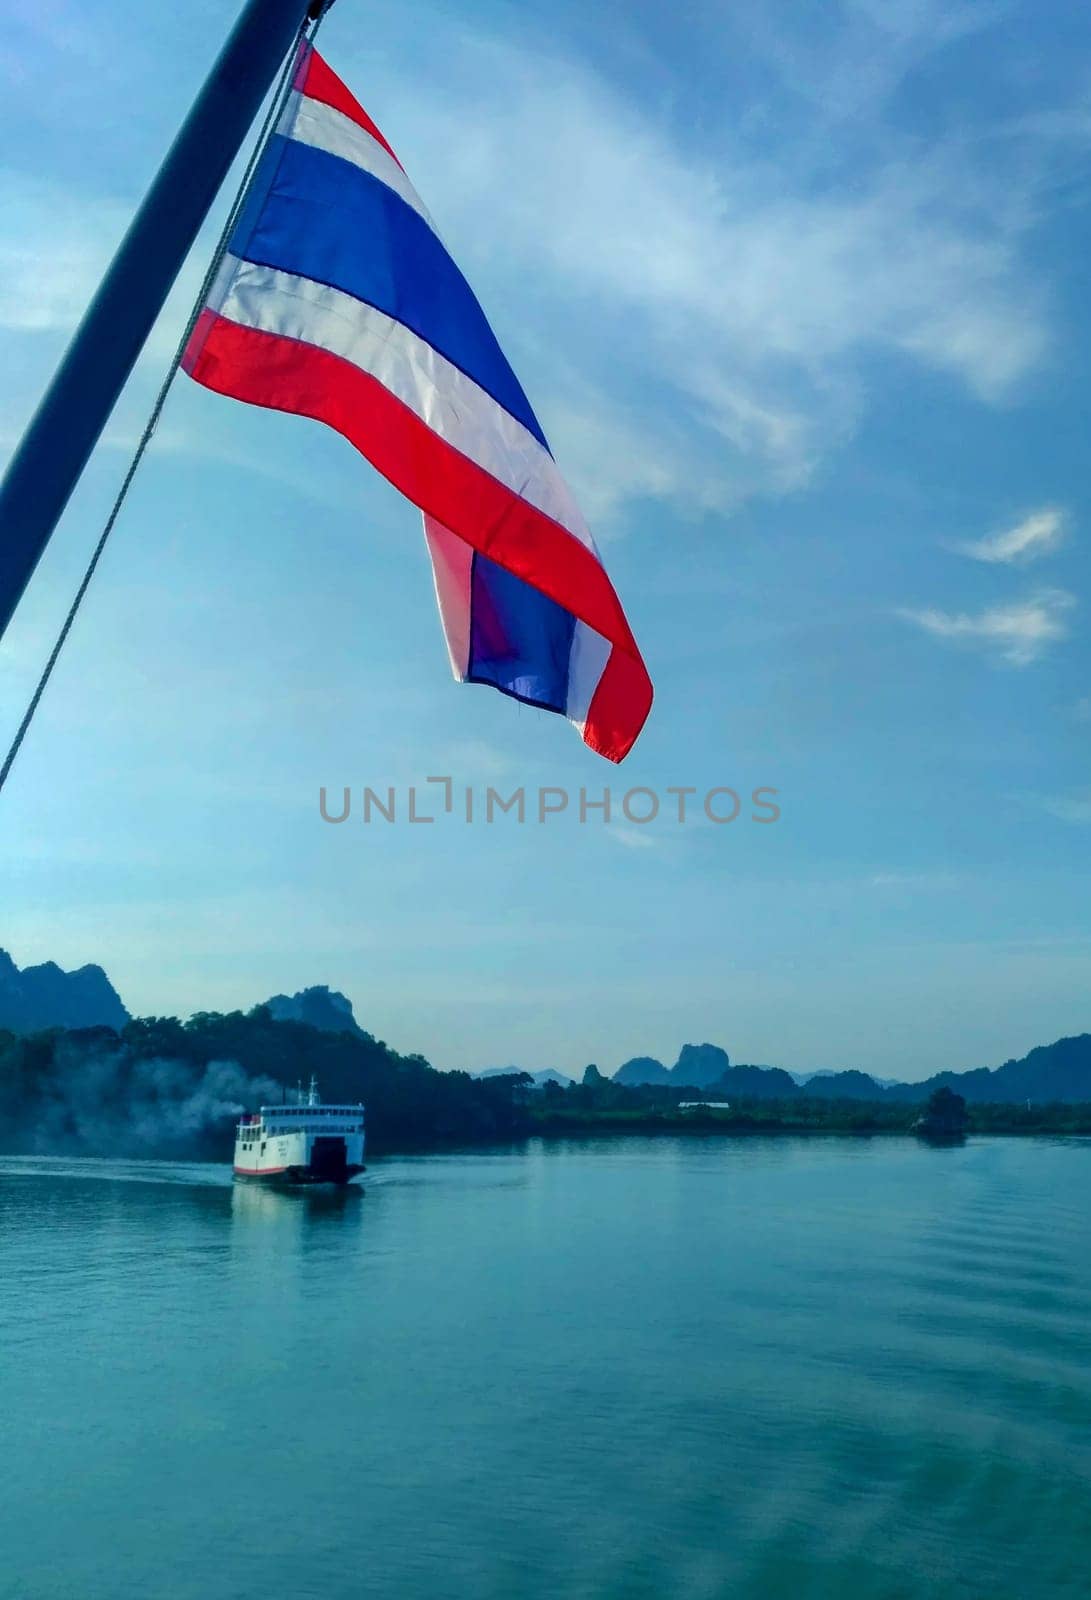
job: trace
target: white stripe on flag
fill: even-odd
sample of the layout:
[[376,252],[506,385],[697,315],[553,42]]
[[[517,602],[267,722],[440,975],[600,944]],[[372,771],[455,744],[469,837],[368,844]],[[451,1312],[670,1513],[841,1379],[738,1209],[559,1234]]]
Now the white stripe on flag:
[[564,528],[597,555],[593,539],[571,493],[549,453],[527,429],[473,381],[400,322],[342,292],[300,276],[226,257],[208,304],[227,319],[242,326],[307,343],[343,359],[372,376],[419,417],[437,435],[531,505]]
[[374,137],[343,113],[326,104],[295,91],[285,106],[277,131],[287,137],[341,158],[378,179],[397,194],[438,234],[432,219],[412,184],[398,163]]
[[448,649],[453,675],[457,681],[464,682],[468,673],[471,648],[471,592],[474,552],[467,543],[434,519],[423,514],[424,531],[432,564],[435,591]]
[[570,653],[568,691],[566,715],[577,727],[582,735],[592,699],[609,659],[612,647],[609,641],[577,618]]

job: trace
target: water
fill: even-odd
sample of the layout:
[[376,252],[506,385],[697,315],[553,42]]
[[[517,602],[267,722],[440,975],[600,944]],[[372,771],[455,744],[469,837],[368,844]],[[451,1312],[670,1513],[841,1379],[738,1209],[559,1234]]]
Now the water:
[[363,1194],[284,1194],[231,1185],[222,1167],[3,1158],[0,1171],[0,1596],[14,1600],[245,1600],[276,1593],[302,1600],[602,1600],[897,1600],[1085,1596],[1091,1583],[1091,1237],[1088,1142],[977,1140],[960,1149],[927,1149],[907,1140],[685,1138],[565,1143],[377,1164]]

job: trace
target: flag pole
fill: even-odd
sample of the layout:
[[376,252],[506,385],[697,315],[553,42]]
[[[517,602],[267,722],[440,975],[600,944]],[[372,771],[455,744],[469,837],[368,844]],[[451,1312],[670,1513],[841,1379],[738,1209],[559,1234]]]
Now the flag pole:
[[287,53],[309,17],[321,16],[333,0],[248,0],[117,251],[7,469],[0,490],[0,632],[2,636],[231,165]]

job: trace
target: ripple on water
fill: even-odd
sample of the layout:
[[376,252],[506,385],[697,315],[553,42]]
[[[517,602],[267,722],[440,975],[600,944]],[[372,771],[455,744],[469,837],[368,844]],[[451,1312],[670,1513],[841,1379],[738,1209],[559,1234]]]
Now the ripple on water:
[[1073,1600],[1086,1594],[1086,1494],[1091,1475],[1091,1227],[1083,1204],[1088,1146],[992,1140],[938,1153],[904,1140],[632,1140],[378,1163],[363,1194],[320,1198],[233,1187],[226,1169],[134,1162],[0,1160],[0,1515],[2,1600],[132,1600],[169,1591],[172,1600],[228,1600],[276,1589],[300,1596],[468,1600],[798,1600]]

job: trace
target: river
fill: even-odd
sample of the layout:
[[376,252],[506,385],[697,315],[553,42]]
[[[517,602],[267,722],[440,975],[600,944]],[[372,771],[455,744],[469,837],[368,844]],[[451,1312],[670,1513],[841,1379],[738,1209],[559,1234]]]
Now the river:
[[979,1139],[939,1150],[902,1139],[691,1136],[555,1142],[374,1163],[360,1193],[280,1193],[232,1184],[227,1167],[0,1157],[0,1596],[12,1600],[312,1600],[925,1600],[1084,1597],[1091,1586],[1091,1141]]

